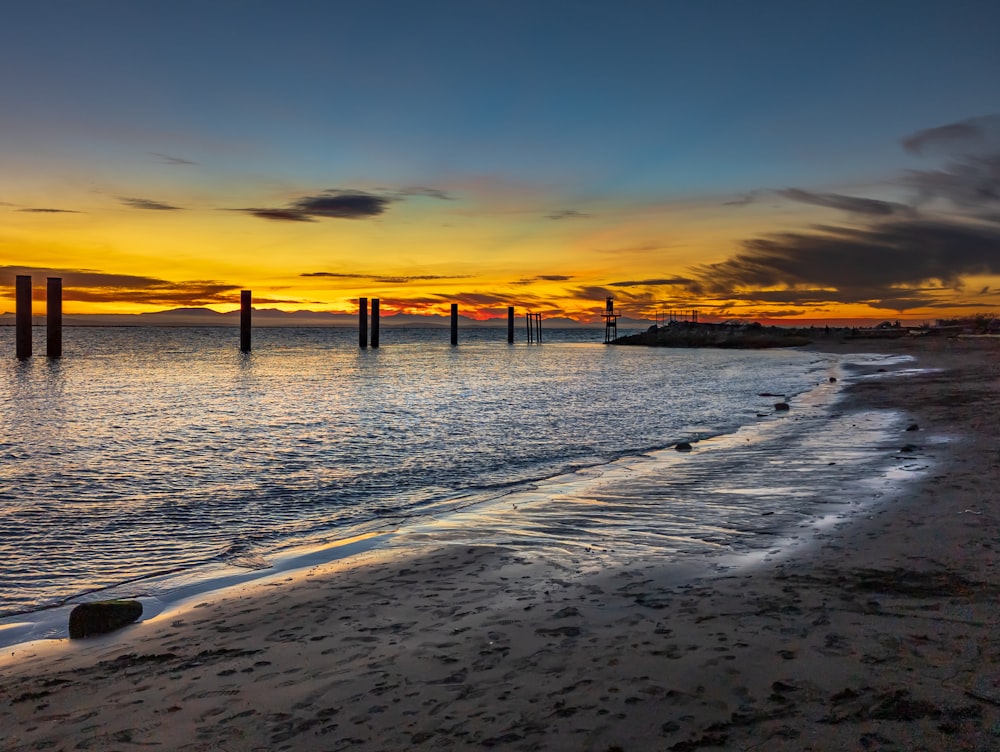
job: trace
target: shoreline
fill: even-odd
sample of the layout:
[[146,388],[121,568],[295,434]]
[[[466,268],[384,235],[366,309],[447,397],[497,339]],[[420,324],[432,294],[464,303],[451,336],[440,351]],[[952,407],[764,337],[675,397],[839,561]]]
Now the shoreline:
[[[793,439],[808,429],[792,428],[782,413],[757,414],[757,419],[724,434],[684,437],[694,443],[695,455],[680,456],[671,445],[635,455],[626,455],[555,476],[523,482],[492,498],[463,504],[456,502],[442,514],[436,512],[394,524],[388,519],[378,526],[368,523],[342,531],[344,535],[317,545],[298,545],[264,553],[271,566],[246,568],[219,562],[143,578],[89,592],[40,609],[0,617],[0,651],[23,653],[25,645],[41,641],[66,639],[69,613],[77,603],[113,598],[138,599],[143,605],[143,623],[165,612],[173,613],[195,600],[215,599],[236,586],[257,584],[312,567],[328,565],[374,548],[392,549],[386,556],[415,555],[433,545],[487,545],[498,535],[508,538],[498,544],[516,548],[552,542],[536,534],[546,520],[523,518],[529,509],[552,508],[552,499],[562,499],[566,508],[589,499],[594,488],[616,489],[631,476],[683,472],[687,464],[709,450],[716,462],[727,462],[726,457],[743,454],[743,442],[782,444],[782,432],[794,431]],[[821,381],[802,393],[784,396],[795,401],[794,421],[813,420],[812,430],[830,431],[832,424],[816,425],[817,413],[828,409],[842,392],[842,384],[830,385],[824,374]],[[662,554],[679,559],[703,554],[737,561],[754,557],[760,549],[774,546],[747,538],[726,543],[722,552],[664,550]],[[773,536],[791,546],[794,527],[806,527],[809,523],[792,524],[787,513],[769,521],[783,520],[787,529],[776,532]],[[682,567],[687,571],[711,570],[714,564],[709,559]],[[513,507],[519,510],[520,521],[508,523],[501,518]],[[612,550],[615,544],[604,539],[595,549]],[[746,512],[743,521],[749,535],[755,532]],[[607,539],[609,519],[602,519],[601,534]],[[755,478],[749,483],[766,487],[765,479]],[[522,523],[535,531],[518,535]],[[634,497],[616,500],[617,504],[640,501]],[[719,519],[720,524],[738,524],[734,519]],[[618,556],[611,556],[613,566],[621,564]],[[774,399],[762,399],[769,409]],[[791,451],[786,447],[775,447],[776,452]],[[834,368],[833,360],[823,368]]]
[[[498,547],[447,546],[411,559],[363,555],[362,567],[343,562],[245,589],[81,645],[51,647],[0,666],[0,717],[10,750],[159,743],[170,749],[407,749],[741,749],[763,745],[778,750],[865,748],[993,749],[1000,734],[1000,674],[988,657],[994,654],[997,515],[989,503],[1000,477],[993,437],[1000,406],[996,391],[1000,349],[991,343],[944,342],[929,348],[912,342],[891,350],[918,356],[918,366],[950,370],[854,381],[842,401],[844,412],[892,405],[914,416],[921,429],[898,437],[936,457],[931,475],[862,518],[830,525],[812,545],[746,571],[707,575],[678,585],[655,559],[612,571],[591,571],[584,556],[559,566]],[[843,352],[860,352],[857,342],[846,342]]]

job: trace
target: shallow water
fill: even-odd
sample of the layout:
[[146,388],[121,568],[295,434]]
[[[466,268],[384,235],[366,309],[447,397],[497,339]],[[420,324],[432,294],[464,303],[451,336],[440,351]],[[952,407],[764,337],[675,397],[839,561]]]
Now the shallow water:
[[[504,329],[463,332],[459,347],[451,347],[443,330],[383,330],[380,350],[358,350],[354,331],[332,329],[256,330],[252,354],[238,353],[233,329],[67,329],[62,360],[0,361],[0,615],[31,611],[97,591],[160,594],[204,572],[265,567],[283,557],[365,533],[394,532],[393,546],[432,540],[477,540],[566,551],[638,552],[650,548],[675,555],[707,548],[746,549],[766,544],[756,528],[785,528],[804,515],[802,489],[789,480],[796,472],[794,447],[806,458],[811,439],[824,427],[853,476],[870,471],[850,447],[881,441],[891,416],[860,438],[828,422],[836,388],[827,384],[833,358],[784,349],[754,352],[607,347],[601,331],[547,331],[544,345],[506,344]],[[847,476],[802,461],[811,483],[834,490]],[[765,392],[800,398],[794,414],[776,414]],[[668,448],[680,440],[699,442],[687,461]],[[0,352],[13,352],[13,328],[0,328]],[[754,447],[784,446],[767,461]]]

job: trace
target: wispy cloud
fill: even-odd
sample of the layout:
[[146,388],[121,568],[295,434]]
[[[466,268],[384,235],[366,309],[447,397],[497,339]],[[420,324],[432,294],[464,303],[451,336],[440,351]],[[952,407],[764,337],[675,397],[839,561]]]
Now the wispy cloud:
[[582,219],[592,217],[593,215],[581,212],[571,209],[566,209],[564,210],[559,210],[546,215],[546,218],[553,220],[578,219]]
[[507,284],[518,286],[525,286],[540,282],[568,281],[574,279],[573,275],[551,274],[546,274],[528,278],[522,278],[522,279],[510,282]]
[[197,163],[183,158],[177,157],[155,152],[150,154],[157,158],[156,162],[163,164],[175,165],[179,166],[186,165],[196,165]]
[[606,283],[612,287],[641,287],[664,286],[682,286],[691,284],[694,280],[684,277],[675,277],[671,278],[659,278],[640,280],[622,281]]
[[428,281],[443,280],[466,279],[470,275],[398,275],[390,276],[356,273],[344,273],[319,271],[301,273],[299,277],[313,277],[347,279],[355,279],[387,284],[406,284],[416,281]]
[[401,197],[410,197],[412,196],[433,198],[441,200],[455,200],[455,196],[443,190],[431,187],[421,186],[411,186],[393,190],[385,188],[384,193],[395,195]]
[[75,210],[70,210],[55,208],[22,208],[15,210],[20,212],[37,213],[85,213]]
[[1000,135],[1000,115],[992,114],[922,130],[904,138],[901,142],[905,150],[913,154],[922,155],[928,151],[943,150],[949,153],[971,151],[980,152],[984,150],[991,151],[997,147],[997,140]]
[[123,204],[131,208],[147,210],[168,211],[177,211],[182,208],[161,202],[142,198],[126,197],[118,197],[118,200]]
[[911,215],[915,212],[912,207],[900,203],[833,193],[816,193],[796,188],[788,188],[775,191],[776,194],[792,201],[841,210],[851,213],[876,216],[890,216],[896,214]]

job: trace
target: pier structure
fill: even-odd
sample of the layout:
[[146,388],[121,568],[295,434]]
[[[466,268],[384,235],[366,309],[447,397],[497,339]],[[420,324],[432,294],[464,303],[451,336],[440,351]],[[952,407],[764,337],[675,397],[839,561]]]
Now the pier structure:
[[380,300],[374,297],[371,301],[371,348],[376,350],[379,346],[379,336]]
[[241,290],[240,297],[241,306],[240,311],[240,351],[246,353],[251,351],[252,311],[252,291],[248,290]]
[[46,305],[46,355],[51,358],[56,357],[61,357],[62,353],[62,278],[50,277],[47,280]]
[[458,342],[458,303],[452,303],[450,307],[450,319],[451,337],[450,341],[452,346],[457,346]]
[[659,311],[655,314],[657,327],[666,326],[673,323],[690,323],[697,324],[699,319],[699,312],[696,308],[688,311],[669,309],[665,311]]
[[541,329],[542,313],[527,312],[526,316],[527,332],[527,342],[530,344],[541,344],[542,340],[542,333]]
[[32,356],[32,278],[28,275],[17,275],[15,285],[15,321],[16,357],[23,360]]
[[368,297],[359,297],[358,322],[359,348],[363,349],[367,348],[368,342]]
[[507,340],[508,344],[514,344],[514,329],[515,311],[514,306],[508,306],[507,313]]
[[606,322],[605,335],[605,343],[609,343],[617,339],[617,321],[620,315],[614,308],[614,304],[613,297],[608,296],[606,300],[606,307],[603,316]]

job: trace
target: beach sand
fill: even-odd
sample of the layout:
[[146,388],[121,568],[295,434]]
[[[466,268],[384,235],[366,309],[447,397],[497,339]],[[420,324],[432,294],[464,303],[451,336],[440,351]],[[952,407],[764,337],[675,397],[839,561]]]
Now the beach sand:
[[849,388],[841,410],[898,407],[920,428],[899,433],[899,446],[932,467],[923,480],[856,519],[827,526],[816,540],[751,568],[709,573],[679,585],[658,561],[596,573],[584,561],[561,563],[500,548],[446,546],[409,559],[378,552],[208,596],[201,602],[100,639],[32,645],[0,663],[0,750],[336,750],[469,749],[552,750],[992,750],[1000,748],[1000,641],[997,629],[998,491],[1000,487],[1000,345],[997,340],[941,340],[823,343],[819,349],[911,353],[931,372],[860,379]]

